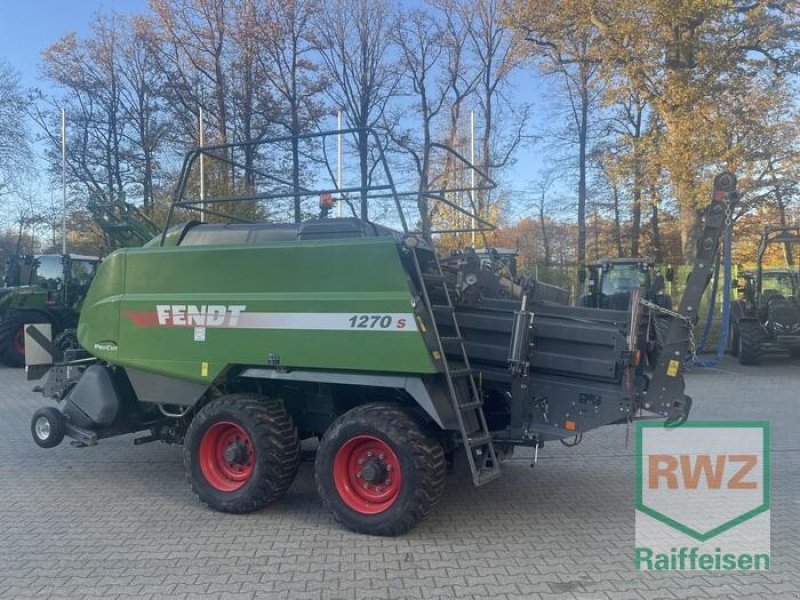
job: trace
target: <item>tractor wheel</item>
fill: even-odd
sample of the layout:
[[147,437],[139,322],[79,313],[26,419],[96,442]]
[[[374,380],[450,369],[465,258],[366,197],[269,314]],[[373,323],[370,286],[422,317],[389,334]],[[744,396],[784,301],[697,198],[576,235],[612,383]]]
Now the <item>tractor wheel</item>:
[[18,314],[11,314],[0,326],[0,362],[9,367],[21,367],[25,365],[24,328],[25,323],[25,319],[24,315]]
[[763,334],[760,323],[753,321],[740,321],[738,325],[738,356],[740,364],[745,365],[758,365],[761,360],[762,352]]
[[63,440],[65,433],[65,419],[62,413],[54,407],[45,407],[36,411],[32,417],[31,422],[31,432],[34,440],[37,445],[43,448],[52,448],[59,445]]
[[297,430],[282,401],[253,394],[232,394],[212,401],[201,409],[191,422],[184,441],[184,460],[188,478],[194,491],[202,501],[215,510],[232,513],[246,513],[258,510],[285,494],[293,482],[299,466],[300,452]]
[[441,443],[408,412],[393,404],[375,403],[355,408],[338,418],[325,433],[318,448],[315,466],[316,487],[324,505],[342,525],[356,532],[375,535],[398,535],[411,529],[432,510],[442,494],[446,472],[446,462]]
[[726,350],[731,356],[735,357],[739,356],[739,347],[740,343],[738,326],[731,317],[729,325]]

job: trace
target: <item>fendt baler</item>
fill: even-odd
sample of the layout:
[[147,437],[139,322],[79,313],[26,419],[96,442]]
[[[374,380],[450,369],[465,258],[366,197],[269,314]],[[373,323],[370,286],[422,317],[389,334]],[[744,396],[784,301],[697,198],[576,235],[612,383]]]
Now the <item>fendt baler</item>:
[[[358,532],[391,536],[410,529],[431,510],[441,495],[448,465],[461,452],[477,486],[500,475],[500,459],[516,446],[540,447],[545,441],[576,439],[595,427],[642,418],[666,418],[678,424],[687,418],[691,401],[684,395],[683,366],[693,314],[709,276],[725,215],[725,197],[734,194],[734,178],[726,175],[717,178],[715,199],[707,212],[698,268],[692,273],[681,307],[669,326],[662,356],[652,375],[644,374],[638,359],[639,302],[626,312],[567,306],[557,289],[512,278],[505,266],[469,250],[440,260],[430,240],[415,232],[377,225],[366,218],[366,186],[338,191],[357,195],[363,204],[361,217],[327,218],[330,196],[322,189],[322,216],[290,224],[193,222],[169,229],[145,247],[118,250],[102,263],[86,298],[77,333],[82,350],[69,351],[51,369],[40,391],[62,404],[37,411],[30,424],[35,441],[42,447],[54,447],[67,435],[80,447],[110,436],[147,431],[136,443],[159,440],[183,445],[188,479],[201,500],[216,510],[239,513],[257,510],[287,492],[298,469],[301,439],[318,437],[314,478],[320,498],[338,521]],[[221,147],[201,149],[188,156],[174,211],[200,206],[182,196],[192,167],[200,153],[219,158]],[[398,208],[402,206],[387,169],[388,186]],[[317,194],[293,184],[290,196]],[[251,190],[248,200],[278,197],[274,191],[255,196]],[[209,214],[210,199],[201,206]]]

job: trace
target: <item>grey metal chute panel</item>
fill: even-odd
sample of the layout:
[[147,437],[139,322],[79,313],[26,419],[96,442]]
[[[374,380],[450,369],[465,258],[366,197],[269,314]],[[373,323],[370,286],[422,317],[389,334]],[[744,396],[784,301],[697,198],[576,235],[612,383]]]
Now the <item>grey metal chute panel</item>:
[[126,373],[139,401],[157,404],[164,404],[182,406],[193,406],[203,395],[209,389],[207,384],[197,383],[130,368],[127,368]]
[[[536,303],[531,308],[534,314],[533,327],[532,371],[540,373],[563,374],[571,377],[618,383],[622,376],[622,355],[627,349],[627,326],[621,325],[622,317],[614,312]],[[470,359],[475,368],[507,366],[514,314],[518,303],[514,301],[492,302],[492,310],[457,306],[456,314]]]
[[121,401],[111,374],[106,366],[94,365],[86,369],[77,383],[67,396],[64,411],[78,426],[90,427],[95,425],[108,426],[114,422],[120,409]]

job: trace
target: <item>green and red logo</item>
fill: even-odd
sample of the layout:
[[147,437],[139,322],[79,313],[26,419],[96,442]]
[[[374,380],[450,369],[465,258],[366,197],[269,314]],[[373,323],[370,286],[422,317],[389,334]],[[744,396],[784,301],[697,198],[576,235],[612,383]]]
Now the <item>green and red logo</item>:
[[770,503],[769,424],[765,422],[690,422],[677,427],[667,427],[663,423],[638,422],[637,434],[636,566],[640,569],[699,569],[703,570],[764,569],[769,566],[769,511]]

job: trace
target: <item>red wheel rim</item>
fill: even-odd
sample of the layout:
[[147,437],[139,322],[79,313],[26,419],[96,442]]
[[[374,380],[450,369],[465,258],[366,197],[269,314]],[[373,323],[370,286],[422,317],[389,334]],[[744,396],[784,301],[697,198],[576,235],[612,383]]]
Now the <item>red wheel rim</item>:
[[362,514],[377,514],[386,511],[397,501],[402,483],[401,467],[397,456],[387,442],[375,436],[363,434],[352,437],[338,450],[334,459],[333,472],[335,487],[340,497],[348,507]]
[[13,339],[13,343],[14,349],[20,356],[24,357],[25,353],[24,338],[24,326],[20,326],[16,332]]
[[229,492],[236,491],[247,483],[253,475],[255,460],[254,448],[251,439],[240,425],[230,422],[219,422],[214,424],[204,433],[200,443],[199,452],[199,463],[202,474],[211,486],[220,491]]

